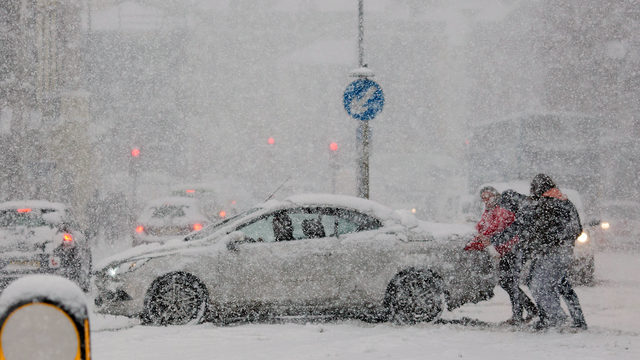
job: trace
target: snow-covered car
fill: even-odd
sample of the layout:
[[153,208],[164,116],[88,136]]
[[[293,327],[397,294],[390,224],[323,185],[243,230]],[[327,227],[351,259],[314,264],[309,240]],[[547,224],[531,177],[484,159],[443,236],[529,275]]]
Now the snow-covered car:
[[206,183],[184,184],[173,188],[171,192],[171,196],[187,197],[197,199],[200,203],[203,214],[213,221],[218,221],[237,214],[241,211],[253,205],[255,202],[249,192],[243,189],[240,185],[234,186],[221,182],[213,182],[211,183]]
[[430,321],[438,317],[446,306],[450,309],[491,297],[497,281],[494,264],[485,252],[471,252],[462,250],[475,231],[468,225],[430,223],[418,220],[412,214],[395,211],[370,200],[340,195],[307,194],[293,196],[282,201],[271,200],[186,237],[162,244],[151,244],[133,248],[104,260],[95,273],[97,311],[112,315],[139,316],[145,324],[178,324],[195,323],[206,320],[224,322],[236,319],[281,316],[343,315],[372,320],[391,320],[402,322]]
[[139,216],[136,221],[135,230],[133,237],[133,246],[148,243],[161,243],[173,238],[193,232],[201,230],[211,222],[202,212],[199,201],[196,199],[186,197],[172,196],[152,200],[146,205]]
[[[564,188],[560,188],[561,192],[574,204],[579,214],[583,228],[583,233],[576,239],[574,248],[573,259],[570,269],[569,277],[574,284],[585,285],[593,285],[595,278],[595,245],[593,239],[596,228],[589,224],[593,221],[588,221],[585,214],[582,198],[579,192],[573,189]],[[478,193],[483,186],[492,186],[500,192],[510,189],[523,194],[529,194],[530,181],[511,181],[509,182],[496,182],[483,184],[478,189]],[[476,208],[482,208],[479,204]]]
[[91,251],[86,239],[75,222],[69,208],[65,204],[39,200],[25,200],[0,203],[0,288],[4,288],[12,281],[24,275],[45,273],[63,276],[77,283],[83,290],[88,291],[90,287],[91,265]]

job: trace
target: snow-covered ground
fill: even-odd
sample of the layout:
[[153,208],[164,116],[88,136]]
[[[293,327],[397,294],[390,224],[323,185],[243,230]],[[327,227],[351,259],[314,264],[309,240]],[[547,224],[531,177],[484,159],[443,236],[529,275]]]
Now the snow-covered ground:
[[[229,326],[206,324],[195,326],[157,327],[142,327],[135,320],[91,314],[92,358],[97,360],[116,359],[156,360],[173,359],[381,359],[576,359],[640,359],[640,253],[601,252],[596,255],[597,286],[577,288],[590,329],[583,332],[564,332],[552,331],[541,333],[498,326],[477,326],[463,325],[453,322],[441,324],[421,324],[413,326],[399,326],[387,323],[371,324],[351,320],[307,323],[291,322],[272,324],[241,324]],[[499,287],[493,300],[466,306],[443,315],[444,320],[469,318],[495,324],[510,316],[509,302],[505,293]]]

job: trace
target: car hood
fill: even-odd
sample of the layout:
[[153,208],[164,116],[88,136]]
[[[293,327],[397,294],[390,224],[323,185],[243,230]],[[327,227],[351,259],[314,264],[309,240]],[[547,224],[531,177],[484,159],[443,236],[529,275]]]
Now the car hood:
[[97,272],[113,264],[145,258],[152,258],[165,256],[177,253],[197,252],[202,251],[201,247],[206,246],[208,251],[213,251],[219,246],[221,249],[225,247],[223,239],[226,237],[224,236],[213,241],[209,239],[205,240],[184,241],[184,237],[180,237],[172,239],[164,243],[154,243],[139,245],[121,252],[105,258],[97,262],[95,268]]
[[48,227],[31,227],[17,226],[19,227],[5,228],[0,229],[0,252],[5,253],[13,251],[21,251],[25,252],[30,251],[35,251],[39,249],[44,249],[44,245],[53,241],[58,231],[56,229]]

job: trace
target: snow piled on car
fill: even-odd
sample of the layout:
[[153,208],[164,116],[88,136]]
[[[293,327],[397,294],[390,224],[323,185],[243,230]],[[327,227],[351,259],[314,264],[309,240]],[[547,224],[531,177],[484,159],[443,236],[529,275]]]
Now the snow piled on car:
[[10,307],[19,302],[45,298],[56,303],[64,304],[66,310],[77,318],[88,318],[87,308],[88,300],[86,296],[78,286],[70,280],[56,275],[39,274],[24,276],[10,284],[2,293],[0,297],[0,314],[4,314]]

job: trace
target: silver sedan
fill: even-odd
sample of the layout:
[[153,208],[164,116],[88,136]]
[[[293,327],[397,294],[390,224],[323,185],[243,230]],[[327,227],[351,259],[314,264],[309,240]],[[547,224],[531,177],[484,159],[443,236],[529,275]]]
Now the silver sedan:
[[308,194],[291,197],[283,201],[272,200],[234,217],[210,226],[199,232],[166,243],[139,246],[105,260],[95,273],[97,311],[102,313],[140,317],[142,323],[158,325],[197,323],[203,321],[227,322],[237,319],[257,319],[280,316],[351,316],[373,321],[391,320],[402,324],[435,320],[446,307],[450,309],[490,297],[496,283],[495,268],[486,252],[466,252],[462,249],[475,230],[467,225],[430,223],[418,220],[411,214],[395,211],[369,200],[337,195]]

